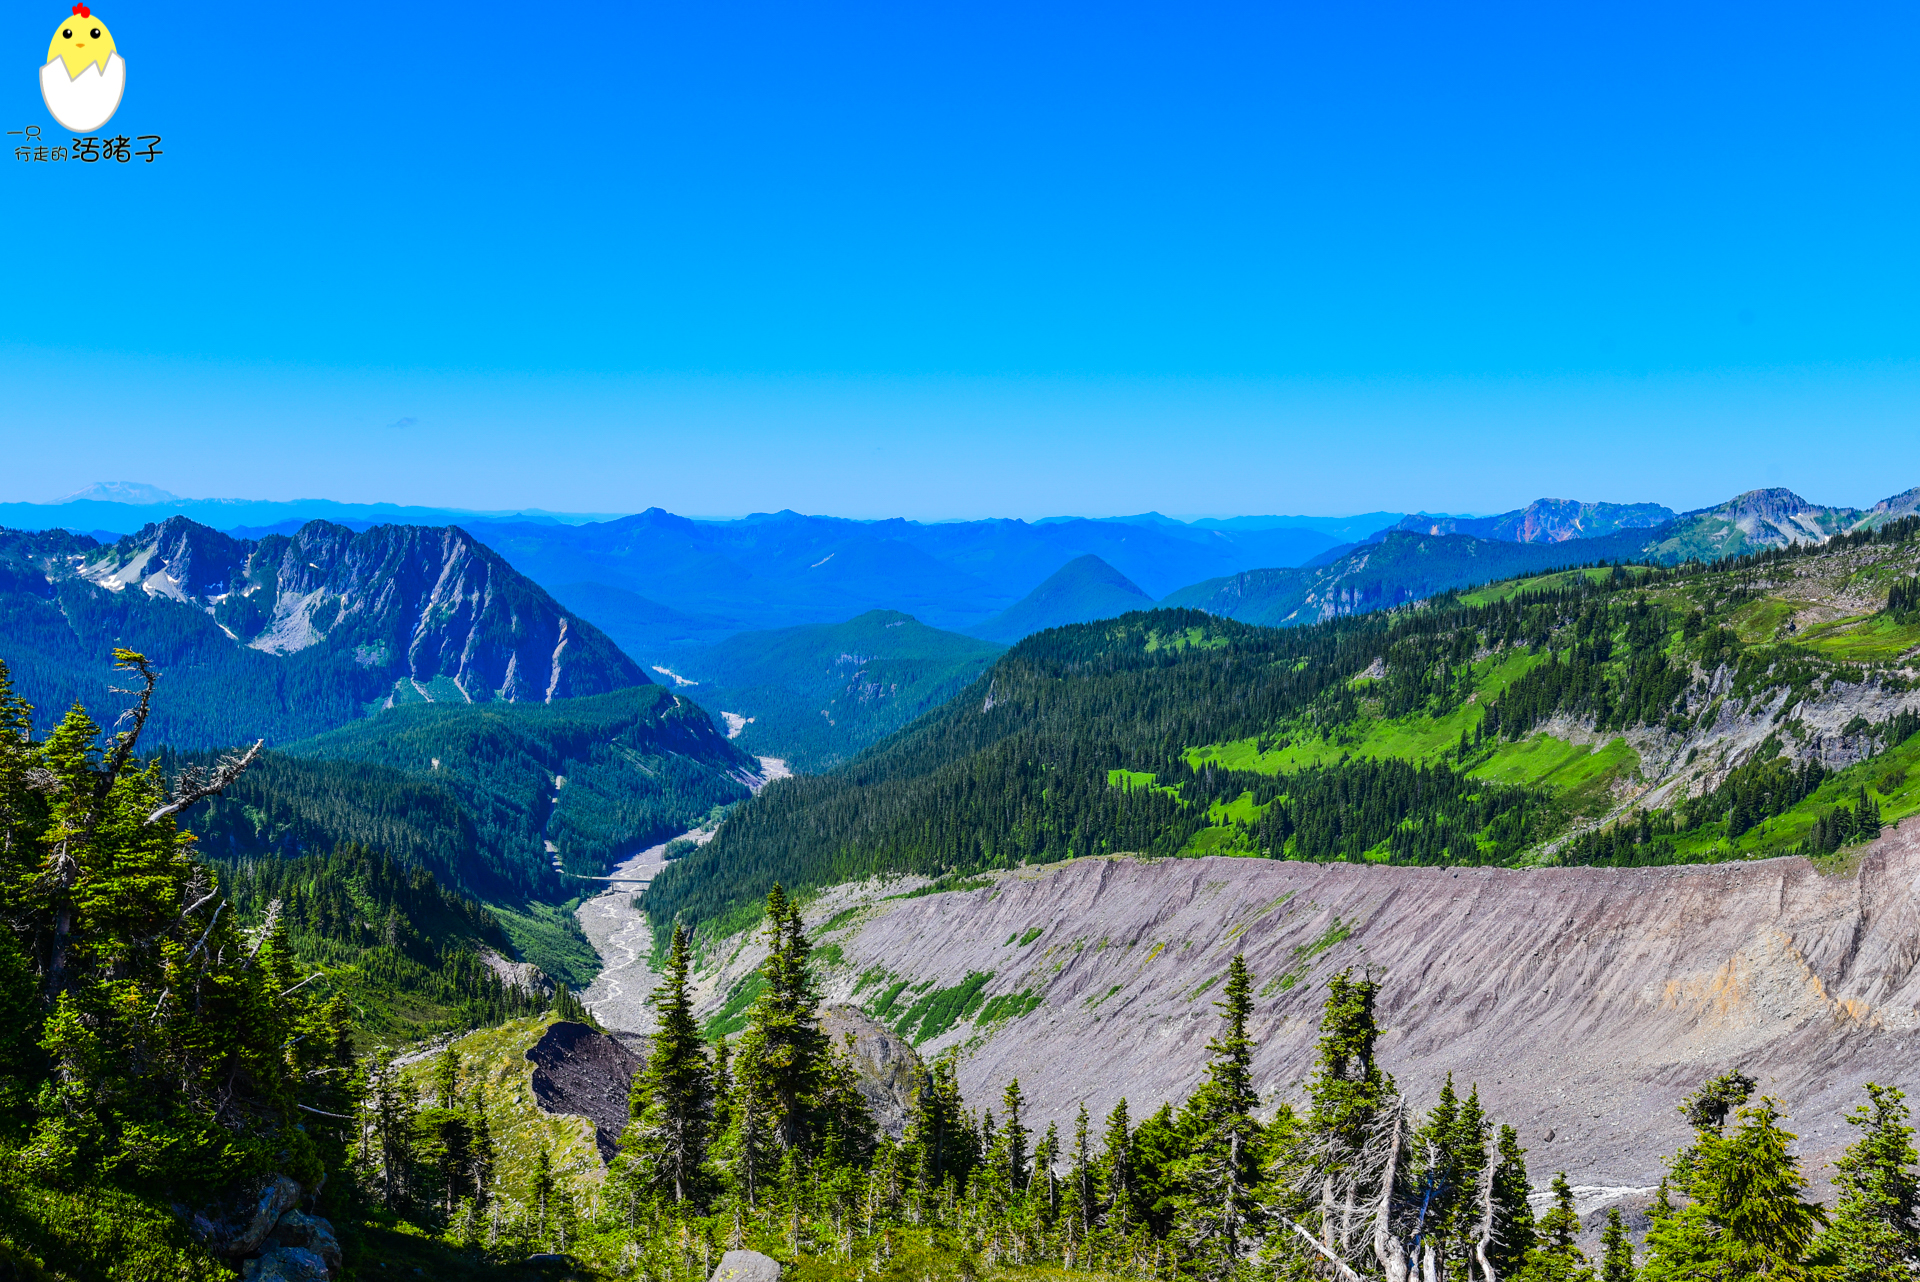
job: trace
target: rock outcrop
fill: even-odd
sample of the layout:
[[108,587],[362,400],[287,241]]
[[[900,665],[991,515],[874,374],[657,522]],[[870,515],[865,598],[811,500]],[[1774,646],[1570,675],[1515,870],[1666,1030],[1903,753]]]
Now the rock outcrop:
[[778,1261],[758,1252],[746,1250],[732,1250],[725,1253],[713,1272],[710,1282],[779,1282],[781,1267]]
[[[1803,858],[1663,869],[1431,869],[1237,859],[1096,858],[995,875],[987,888],[887,900],[901,885],[834,888],[807,907],[814,929],[863,901],[871,906],[823,936],[844,960],[824,984],[828,1000],[882,1002],[885,992],[941,994],[987,975],[968,1014],[919,1045],[922,1056],[960,1049],[960,1083],[969,1101],[988,1102],[1017,1076],[1031,1101],[1033,1124],[1069,1123],[1082,1100],[1096,1117],[1125,1095],[1135,1116],[1188,1093],[1201,1077],[1219,1017],[1211,1004],[1230,957],[1242,952],[1256,974],[1255,1075],[1267,1107],[1301,1099],[1312,1068],[1326,976],[1347,966],[1382,979],[1380,1057],[1407,1095],[1424,1107],[1450,1071],[1461,1089],[1476,1083],[1490,1117],[1518,1125],[1534,1173],[1566,1170],[1588,1209],[1651,1187],[1687,1133],[1674,1105],[1709,1074],[1741,1067],[1784,1103],[1815,1173],[1852,1138],[1841,1119],[1868,1079],[1920,1091],[1920,818],[1870,846],[1853,874],[1822,876]],[[702,1006],[712,1009],[764,949],[751,943],[702,983]],[[914,1038],[927,1029],[903,1025],[904,1001],[882,1015]]]
[[820,1026],[837,1048],[846,1048],[845,1037],[852,1035],[851,1058],[858,1077],[858,1088],[883,1132],[897,1139],[904,1134],[911,1105],[914,1071],[920,1060],[908,1042],[855,1006],[842,1004],[828,1007],[821,1012]]
[[212,1254],[234,1261],[246,1282],[326,1282],[340,1274],[344,1257],[330,1221],[301,1213],[297,1208],[308,1191],[286,1175],[275,1175],[250,1194],[225,1205],[191,1215],[190,1228]]
[[276,1175],[265,1182],[252,1195],[239,1198],[231,1204],[202,1211],[191,1217],[191,1228],[213,1254],[235,1258],[252,1256],[258,1253],[282,1216],[297,1207],[305,1193],[301,1185],[285,1175]]
[[548,1113],[582,1115],[593,1123],[596,1145],[603,1161],[610,1160],[617,1150],[618,1137],[628,1121],[631,1080],[642,1060],[623,1043],[582,1023],[563,1021],[550,1025],[535,1045],[526,1051],[526,1058],[533,1063],[532,1090],[541,1109]]

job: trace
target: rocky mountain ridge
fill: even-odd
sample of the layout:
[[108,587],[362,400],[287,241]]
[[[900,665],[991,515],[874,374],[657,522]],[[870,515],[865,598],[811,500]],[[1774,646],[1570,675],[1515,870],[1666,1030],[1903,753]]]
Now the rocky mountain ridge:
[[320,645],[351,649],[357,666],[398,671],[394,701],[432,700],[435,686],[462,702],[539,702],[649,683],[644,673],[597,630],[577,619],[460,527],[379,526],[362,533],[317,520],[292,534],[240,540],[177,516],[85,557],[76,569],[80,578],[114,592],[130,588],[204,610],[234,641],[267,653],[289,655]]
[[1815,505],[1784,489],[1754,490],[1716,506],[1681,514],[1655,526],[1649,519],[1658,505],[1581,504],[1547,499],[1498,517],[1432,519],[1413,515],[1361,545],[1334,550],[1298,568],[1258,569],[1190,585],[1166,596],[1161,605],[1196,609],[1266,626],[1291,626],[1390,607],[1516,575],[1611,561],[1674,564],[1691,560],[1710,562],[1794,544],[1821,544],[1839,534],[1874,529],[1920,511],[1919,486],[1862,510]]
[[145,653],[166,676],[148,732],[175,747],[217,746],[259,738],[279,743],[339,726],[382,706],[421,702],[543,702],[651,684],[645,673],[604,636],[460,527],[379,526],[358,534],[342,526],[313,521],[293,534],[241,540],[178,516],[107,545],[62,531],[0,533],[0,655],[29,701],[46,710],[111,702],[113,650],[118,645]]
[[[1432,517],[1422,513],[1405,517],[1392,529],[1419,534],[1463,534],[1485,539],[1525,543],[1554,543],[1605,536],[1626,530],[1657,528],[1675,519],[1675,512],[1659,504],[1620,504],[1544,498],[1513,511],[1489,517]],[[1388,531],[1382,530],[1367,541],[1380,542]]]

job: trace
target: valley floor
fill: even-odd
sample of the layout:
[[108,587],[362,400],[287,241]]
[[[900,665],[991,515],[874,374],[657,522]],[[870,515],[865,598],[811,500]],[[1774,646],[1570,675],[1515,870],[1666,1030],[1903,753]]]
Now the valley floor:
[[[576,916],[603,965],[591,986],[579,994],[581,1001],[605,1027],[621,1032],[644,1033],[651,1031],[653,1015],[647,999],[657,981],[649,963],[653,937],[645,915],[634,904],[650,880],[665,866],[665,842],[642,851],[615,867],[611,887],[577,906]],[[687,837],[697,839],[698,833],[687,833]]]
[[[700,828],[638,852],[613,868],[607,889],[579,904],[575,914],[603,965],[591,985],[579,994],[583,1003],[604,1026],[617,1033],[644,1034],[652,1030],[653,1013],[648,998],[658,980],[649,963],[653,940],[646,915],[635,905],[640,895],[666,864],[666,850],[673,841],[688,840],[700,845],[713,836],[713,828]],[[775,780],[792,776],[786,760],[761,756],[759,776],[750,785],[756,793]]]

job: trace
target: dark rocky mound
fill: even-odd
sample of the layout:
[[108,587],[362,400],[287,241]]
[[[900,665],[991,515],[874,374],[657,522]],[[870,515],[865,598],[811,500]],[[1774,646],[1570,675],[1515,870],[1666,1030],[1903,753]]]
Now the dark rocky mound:
[[561,1021],[550,1026],[537,1043],[525,1053],[535,1065],[531,1083],[538,1104],[545,1112],[585,1116],[594,1124],[596,1142],[603,1159],[609,1161],[616,1151],[617,1140],[628,1119],[630,1081],[642,1062],[640,1057],[620,1042],[582,1023]]
[[904,1133],[911,1103],[914,1074],[920,1059],[907,1041],[854,1006],[836,1005],[821,1011],[820,1026],[837,1048],[845,1049],[844,1036],[853,1035],[851,1057],[858,1076],[858,1087],[882,1132],[898,1140]]

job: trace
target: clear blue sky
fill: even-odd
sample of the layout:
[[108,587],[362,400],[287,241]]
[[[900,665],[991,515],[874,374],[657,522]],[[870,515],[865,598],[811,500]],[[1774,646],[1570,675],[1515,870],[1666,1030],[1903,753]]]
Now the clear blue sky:
[[[184,494],[712,513],[768,509],[928,517],[1054,513],[1499,510],[1544,494],[1699,505],[1760,484],[1788,484],[1815,500],[1862,503],[1920,482],[1920,22],[1911,6],[691,5],[390,7],[99,0],[129,70],[116,130],[163,135],[161,161],[111,168],[5,163],[0,225],[11,253],[0,309],[0,500],[45,499],[97,479],[143,479]],[[9,4],[7,128],[46,127],[34,72],[66,5]]]

